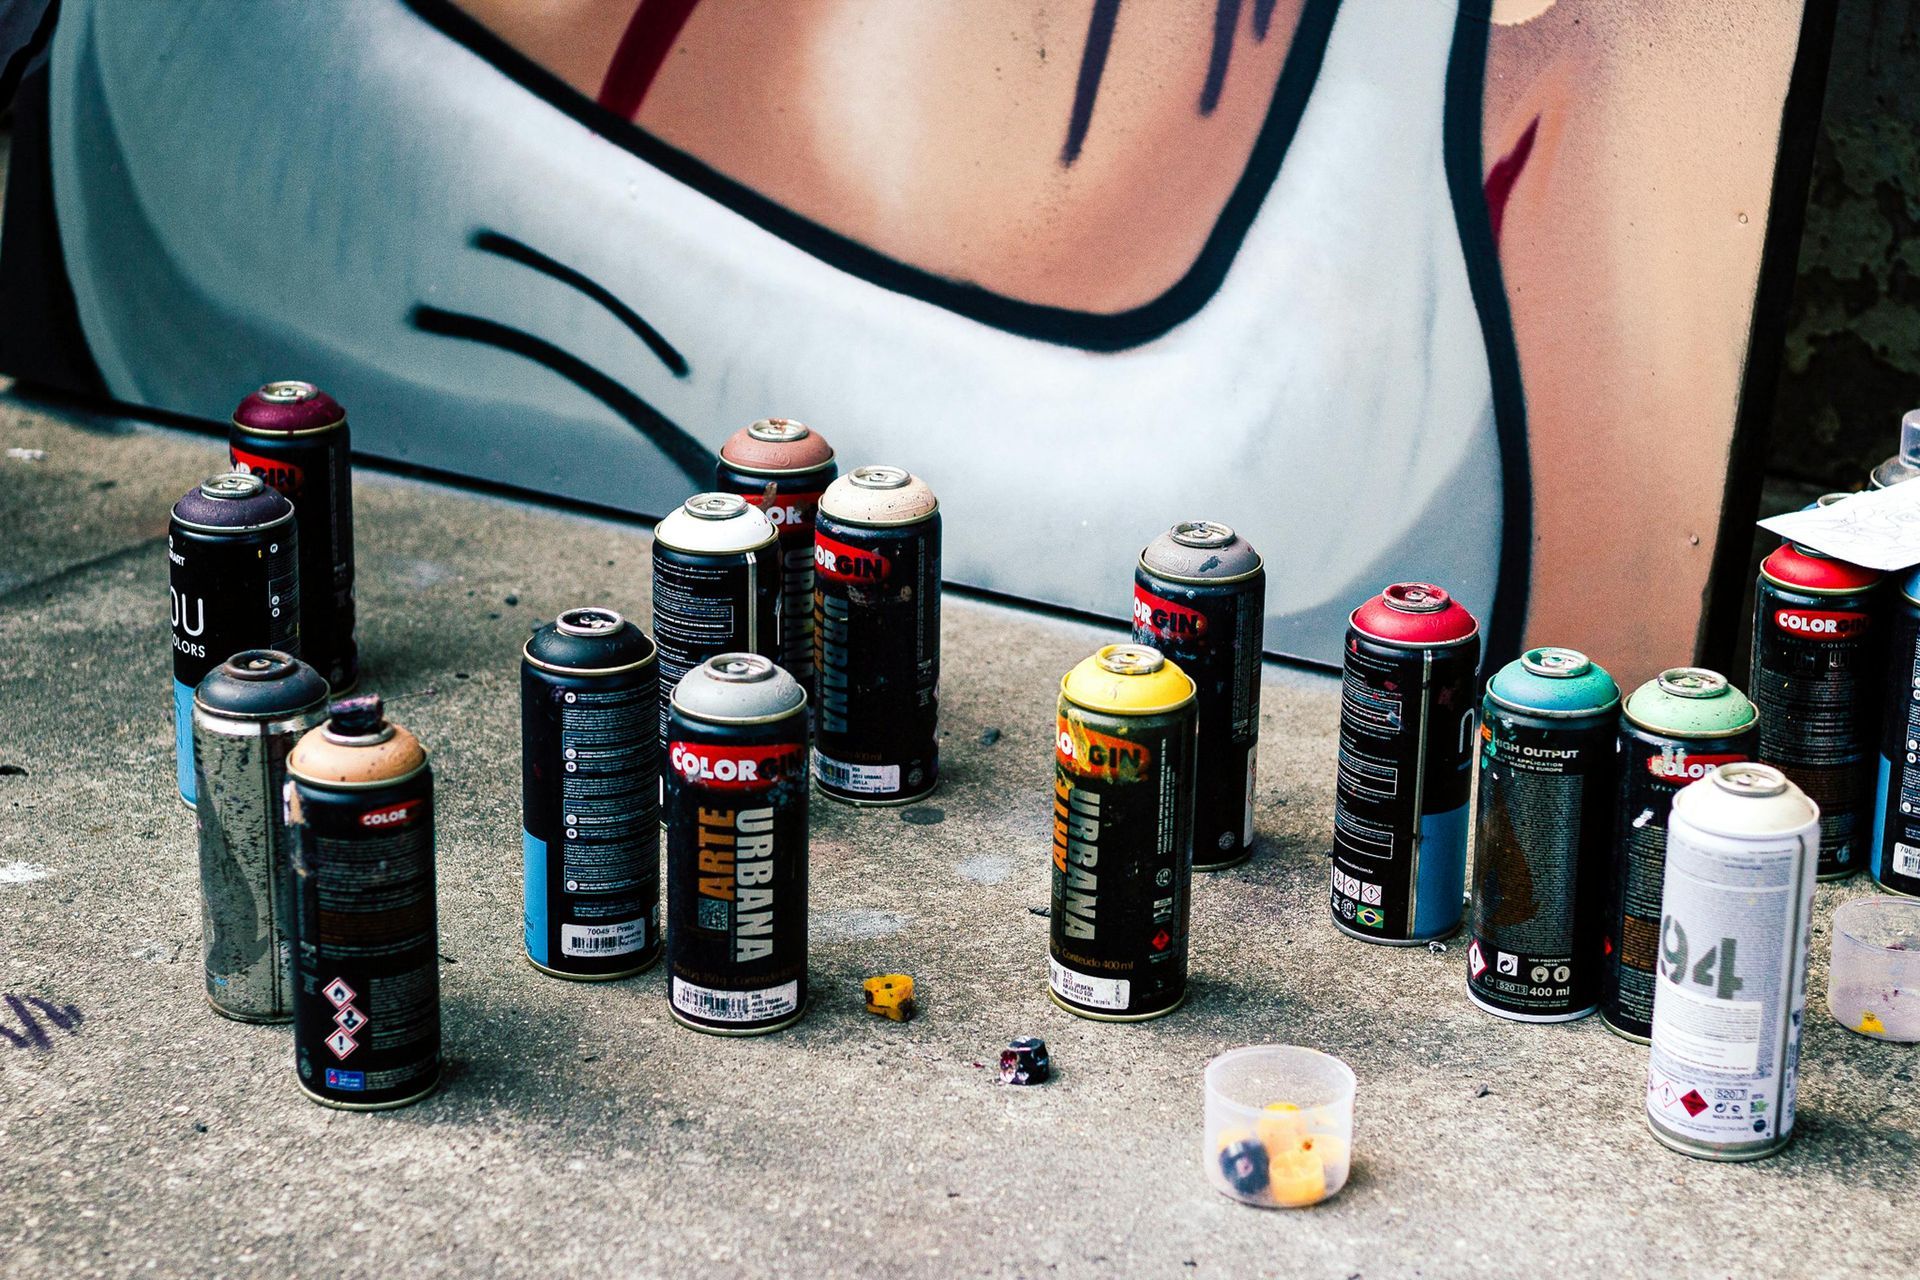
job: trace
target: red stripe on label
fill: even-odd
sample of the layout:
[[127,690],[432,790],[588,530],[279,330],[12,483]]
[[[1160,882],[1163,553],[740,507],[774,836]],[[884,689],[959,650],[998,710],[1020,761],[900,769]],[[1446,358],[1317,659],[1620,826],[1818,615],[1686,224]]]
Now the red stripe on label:
[[669,744],[669,768],[687,781],[709,788],[724,790],[763,790],[782,780],[802,776],[806,767],[805,749],[797,744],[777,744],[760,746],[675,742]]
[[889,560],[873,550],[854,547],[816,532],[815,549],[816,572],[830,579],[851,582],[885,582],[891,575],[893,567]]

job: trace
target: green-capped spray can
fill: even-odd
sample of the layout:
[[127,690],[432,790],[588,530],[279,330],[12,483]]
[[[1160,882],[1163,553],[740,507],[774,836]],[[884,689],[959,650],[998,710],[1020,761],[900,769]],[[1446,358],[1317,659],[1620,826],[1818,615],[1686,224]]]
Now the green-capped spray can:
[[1661,917],[1668,817],[1678,790],[1712,773],[1720,765],[1751,760],[1757,748],[1759,712],[1722,674],[1701,668],[1671,668],[1633,692],[1623,704],[1619,724],[1619,798],[1611,856],[1600,1013],[1611,1031],[1644,1043],[1650,1032]]
[[1614,802],[1616,682],[1578,650],[1548,647],[1531,649],[1491,678],[1482,704],[1481,755],[1468,964],[1468,994],[1475,1003],[1498,1016],[1529,1022],[1570,1021],[1595,1011],[1601,987],[1601,928]]

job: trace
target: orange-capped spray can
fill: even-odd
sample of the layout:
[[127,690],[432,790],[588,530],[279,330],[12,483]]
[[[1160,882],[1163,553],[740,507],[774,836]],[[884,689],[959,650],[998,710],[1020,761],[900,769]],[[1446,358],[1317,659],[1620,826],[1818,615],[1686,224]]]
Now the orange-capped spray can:
[[1071,1012],[1099,1020],[1134,1021],[1166,1015],[1185,998],[1194,811],[1196,688],[1193,680],[1155,649],[1138,643],[1106,646],[1076,666],[1062,681],[1056,721],[1052,898],[1050,917],[1050,991],[1055,1001]]

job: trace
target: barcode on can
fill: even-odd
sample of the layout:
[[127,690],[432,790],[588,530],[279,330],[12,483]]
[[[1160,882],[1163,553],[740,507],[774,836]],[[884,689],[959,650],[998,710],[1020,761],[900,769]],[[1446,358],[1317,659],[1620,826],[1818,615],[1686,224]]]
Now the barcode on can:
[[1060,998],[1085,1007],[1117,1011],[1125,1010],[1130,1002],[1130,980],[1093,977],[1069,969],[1050,957],[1049,961],[1052,989]]
[[676,977],[672,982],[672,1004],[675,1009],[694,1018],[718,1022],[753,1023],[781,1018],[797,1012],[799,1005],[799,985],[797,980],[771,988],[749,991],[721,991],[692,984]]
[[1920,848],[1902,843],[1896,842],[1893,847],[1893,870],[1898,874],[1909,877],[1920,877]]
[[647,940],[647,921],[643,918],[609,925],[584,925],[565,924],[561,926],[561,954],[572,956],[599,956],[616,955],[643,950]]
[[900,790],[900,765],[879,766],[858,764],[838,761],[816,752],[815,757],[817,776],[821,782],[848,792],[860,794],[889,794]]

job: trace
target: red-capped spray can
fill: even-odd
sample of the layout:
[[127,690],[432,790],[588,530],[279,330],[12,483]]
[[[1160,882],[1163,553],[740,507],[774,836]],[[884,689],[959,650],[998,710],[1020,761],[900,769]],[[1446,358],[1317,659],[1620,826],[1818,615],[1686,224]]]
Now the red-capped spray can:
[[1772,552],[1763,562],[1757,584],[1749,693],[1760,713],[1759,759],[1778,767],[1821,809],[1820,879],[1842,879],[1866,864],[1873,841],[1874,775],[1878,753],[1879,695],[1884,674],[1881,574],[1789,543]]
[[234,469],[254,474],[293,503],[298,527],[301,656],[323,676],[337,695],[351,687],[358,679],[355,621],[350,433],[344,408],[309,382],[288,380],[269,383],[242,401],[232,415],[228,448]]
[[816,512],[821,495],[838,474],[833,448],[819,433],[793,418],[766,418],[739,430],[722,445],[716,470],[715,490],[738,494],[767,514],[778,534],[783,567],[779,663],[814,697],[814,537]]
[[1480,640],[1477,621],[1443,589],[1430,583],[1396,583],[1354,611],[1347,634],[1337,777],[1330,907],[1336,927],[1364,941],[1404,945],[1445,937],[1460,927],[1463,909]]
[[1181,522],[1143,548],[1135,571],[1133,641],[1156,648],[1196,682],[1199,734],[1196,760],[1194,870],[1216,870],[1242,862],[1252,853],[1265,585],[1263,562],[1257,551],[1230,527],[1214,521]]

